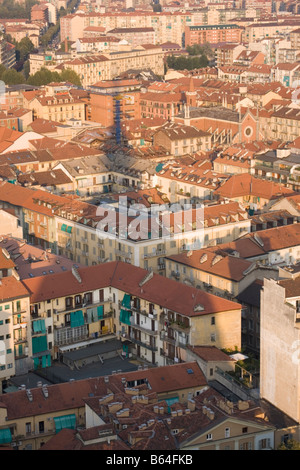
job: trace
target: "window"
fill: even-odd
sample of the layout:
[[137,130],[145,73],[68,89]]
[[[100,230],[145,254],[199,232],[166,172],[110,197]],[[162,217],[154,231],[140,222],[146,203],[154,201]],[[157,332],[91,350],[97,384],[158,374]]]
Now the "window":
[[26,434],[31,434],[31,423],[29,422],[25,424]]
[[241,443],[240,446],[240,450],[252,450],[252,442],[244,442],[246,443]]
[[229,438],[230,436],[230,428],[225,428],[225,438]]
[[207,433],[206,439],[208,440],[212,440],[212,435],[210,432],[208,435]]
[[44,421],[40,421],[39,424],[39,433],[44,433],[45,428],[44,427]]
[[211,317],[211,325],[215,325],[215,317]]
[[247,433],[248,431],[248,427],[243,427],[242,429],[242,433]]

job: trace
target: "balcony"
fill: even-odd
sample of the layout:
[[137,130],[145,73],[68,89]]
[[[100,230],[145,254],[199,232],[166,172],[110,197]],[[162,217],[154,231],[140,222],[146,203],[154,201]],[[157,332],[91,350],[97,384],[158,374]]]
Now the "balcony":
[[158,334],[158,330],[153,330],[142,325],[138,324],[135,322],[131,322],[131,326],[134,328],[139,330],[147,334],[155,336]]
[[162,256],[166,255],[166,250],[156,250],[149,253],[145,253],[143,256],[144,259],[152,258],[158,256]]
[[133,337],[131,337],[131,341],[136,344],[149,350],[154,351],[154,352],[158,350],[157,346],[155,344],[148,342],[144,342]]
[[127,252],[124,250],[117,250],[119,249],[115,250],[116,255],[131,259],[132,258],[132,254],[131,252]]

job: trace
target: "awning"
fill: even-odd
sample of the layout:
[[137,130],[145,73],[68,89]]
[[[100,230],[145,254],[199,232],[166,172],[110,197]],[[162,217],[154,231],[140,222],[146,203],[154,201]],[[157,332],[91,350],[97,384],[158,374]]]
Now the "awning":
[[99,306],[97,307],[97,311],[98,319],[103,319],[104,315],[104,308],[102,304],[101,306]]
[[122,306],[126,308],[131,309],[131,298],[129,294],[125,294],[122,301]]
[[131,325],[130,318],[132,313],[126,310],[121,309],[120,314],[120,322],[123,323],[128,324],[126,325]]
[[75,327],[83,326],[84,324],[84,318],[83,313],[80,309],[80,311],[72,312],[70,315],[71,326],[72,328]]
[[56,433],[60,432],[63,429],[75,429],[76,427],[76,418],[75,414],[70,414],[72,415],[67,415],[59,417],[54,418]]
[[0,444],[12,443],[12,437],[11,432],[9,428],[4,428],[6,429],[0,429]]
[[71,233],[72,231],[72,227],[70,226],[65,225],[67,224],[62,224],[61,229],[61,231],[68,232],[66,233]]
[[32,339],[32,346],[33,354],[36,354],[48,350],[47,337],[46,335],[42,336],[34,337]]
[[36,333],[40,332],[42,333],[46,333],[46,331],[45,320],[43,319],[39,319],[41,320],[37,320],[33,321],[33,331]]

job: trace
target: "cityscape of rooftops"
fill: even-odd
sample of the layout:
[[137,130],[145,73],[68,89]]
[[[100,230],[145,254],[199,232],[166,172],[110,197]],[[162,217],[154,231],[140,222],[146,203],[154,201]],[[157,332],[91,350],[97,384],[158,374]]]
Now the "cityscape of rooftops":
[[147,465],[199,465],[195,451],[249,450],[300,450],[300,0],[0,0],[0,450],[96,451],[103,464],[143,468]]

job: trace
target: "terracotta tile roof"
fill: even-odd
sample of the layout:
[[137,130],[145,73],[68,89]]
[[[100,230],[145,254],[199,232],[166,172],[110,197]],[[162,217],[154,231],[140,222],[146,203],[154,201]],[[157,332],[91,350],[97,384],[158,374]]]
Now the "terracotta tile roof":
[[[182,390],[189,388],[205,386],[208,382],[196,361],[186,363],[176,364],[169,366],[139,370],[132,372],[125,372],[109,376],[109,384],[105,384],[104,377],[98,377],[51,385],[48,385],[48,397],[46,400],[40,387],[31,389],[33,400],[30,402],[27,397],[26,390],[21,390],[7,394],[1,396],[0,406],[6,407],[7,413],[7,419],[12,420],[23,417],[41,415],[41,409],[43,413],[52,413],[77,408],[83,408],[87,400],[90,396],[99,397],[103,397],[112,392],[124,395],[124,386],[121,381],[124,377],[126,381],[146,379],[150,385],[152,393],[164,394],[165,393]],[[194,373],[187,373],[191,369]]]
[[56,186],[64,184],[72,183],[72,179],[67,176],[64,171],[59,169],[57,170],[34,172],[26,174],[22,174],[18,175],[18,181],[21,185],[30,186]]
[[294,279],[290,279],[279,281],[278,282],[279,285],[285,288],[285,298],[288,298],[299,297],[300,293],[300,276],[299,276]]
[[[67,270],[71,271],[74,264],[74,262],[69,259],[44,250],[40,247],[27,244],[25,241],[14,238],[3,237],[0,241],[0,250],[4,247],[10,255],[10,262],[17,267],[17,271],[21,280],[35,276],[33,277],[43,276],[50,273],[60,273]],[[0,270],[2,265],[0,261]]]
[[213,361],[224,362],[234,362],[234,359],[230,357],[230,356],[214,346],[188,346],[188,347],[191,351],[202,359],[207,362]]
[[[48,451],[55,450],[71,451],[78,450],[103,451],[116,452],[125,451],[130,449],[124,442],[119,439],[111,439],[108,444],[108,441],[91,443],[90,444],[82,442],[82,436],[86,437],[85,436],[85,431],[78,431],[70,429],[62,429],[59,433],[54,436],[44,444],[40,449]],[[99,437],[100,426],[91,429],[94,433],[98,433],[95,438]]]
[[12,275],[7,277],[2,277],[0,281],[0,302],[3,302],[13,300],[20,298],[27,297],[29,296],[29,292],[26,287],[22,284],[22,282],[18,280]]
[[17,139],[23,135],[22,132],[17,131],[15,130],[9,129],[6,127],[0,127],[0,150],[1,154],[3,152],[13,144]]
[[241,281],[245,276],[245,272],[252,266],[252,262],[239,257],[231,256],[229,254],[218,249],[201,249],[199,250],[195,250],[188,254],[186,253],[170,256],[166,256],[167,259],[177,263],[182,264],[191,268],[206,272],[222,278],[229,279],[236,282]]
[[263,249],[266,253],[282,249],[289,247],[298,246],[300,243],[300,223],[296,223],[285,226],[276,227],[264,230],[261,230],[257,233],[250,233],[246,235],[247,238],[251,238],[255,240],[255,238],[259,238],[263,245]]
[[228,180],[224,182],[222,186],[215,191],[216,196],[229,198],[233,198],[252,195],[268,200],[278,198],[283,195],[291,195],[296,192],[287,188],[283,185],[253,177],[252,175],[245,173],[246,174],[235,175],[231,176]]
[[168,279],[156,274],[141,287],[139,284],[149,274],[147,270],[142,269],[127,263],[117,262],[110,262],[104,264],[78,269],[82,281],[79,283],[71,272],[66,272],[59,274],[51,275],[41,278],[24,280],[24,284],[31,293],[31,299],[32,303],[55,298],[63,297],[77,293],[111,286],[154,303],[161,306],[190,317],[209,314],[215,312],[235,310],[240,308],[239,304],[212,295],[198,289],[181,284],[174,280]]
[[15,267],[15,264],[11,258],[9,254],[5,249],[1,248],[0,249],[0,271],[4,269],[10,269]]

